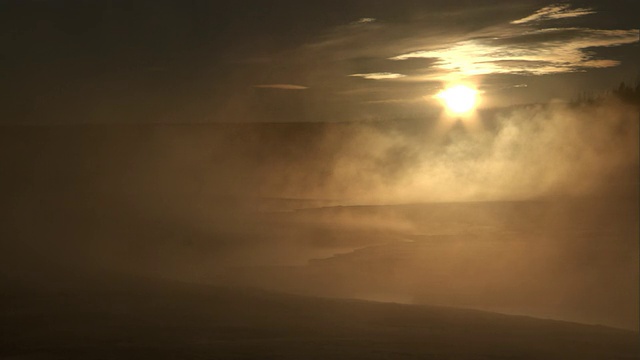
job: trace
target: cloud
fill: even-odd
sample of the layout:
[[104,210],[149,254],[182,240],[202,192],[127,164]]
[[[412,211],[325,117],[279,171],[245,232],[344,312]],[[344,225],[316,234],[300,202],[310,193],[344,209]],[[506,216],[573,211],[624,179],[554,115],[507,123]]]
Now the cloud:
[[254,85],[255,88],[266,88],[271,89],[290,90],[304,90],[308,89],[308,87],[299,85],[289,84],[264,84],[262,85]]
[[375,73],[357,74],[352,74],[348,76],[355,77],[361,77],[367,79],[374,80],[395,79],[405,77],[406,75],[396,73],[384,72],[379,72]]
[[[628,51],[618,51],[612,47],[620,46],[621,50],[638,41],[638,33],[635,24],[620,22],[618,27],[604,27],[608,17],[595,15],[583,18],[589,23],[568,25],[563,23],[578,20],[568,15],[580,13],[573,7],[562,7],[546,17],[566,17],[564,22],[534,21],[518,24],[511,23],[532,14],[542,6],[531,8],[524,14],[522,3],[497,1],[470,9],[448,9],[427,5],[420,11],[413,9],[410,13],[394,15],[371,12],[376,21],[358,22],[361,16],[348,16],[346,22],[325,29],[296,46],[274,53],[264,53],[272,61],[246,67],[255,72],[250,84],[270,84],[273,79],[304,79],[303,85],[313,88],[317,95],[309,102],[289,102],[286,107],[296,107],[296,112],[279,112],[261,103],[248,110],[245,99],[236,102],[243,119],[258,117],[277,121],[284,116],[316,121],[328,119],[357,120],[410,116],[418,111],[440,111],[440,103],[387,101],[395,99],[412,99],[434,93],[433,85],[441,86],[442,81],[469,81],[483,87],[495,81],[507,82],[509,87],[526,82],[520,76],[585,72],[591,69],[613,68],[634,58]],[[572,80],[565,83],[562,89],[554,86],[548,91],[543,90],[554,77],[550,76],[525,91],[521,91],[518,96],[508,96],[504,90],[489,91],[482,106],[544,101],[556,97],[571,96],[571,92],[583,90]],[[628,78],[629,67],[617,67],[609,77]],[[594,71],[594,79],[604,76],[603,72]],[[222,118],[236,117],[235,108],[233,114]],[[243,80],[247,72],[237,75]]]
[[583,28],[551,28],[517,33],[510,36],[464,40],[436,50],[414,51],[389,58],[393,60],[403,60],[415,58],[437,59],[434,68],[450,73],[457,73],[467,76],[493,74],[506,74],[539,75],[580,71],[587,68],[604,68],[616,66],[620,63],[616,60],[604,59],[595,59],[593,54],[586,49],[597,47],[609,47],[638,42],[638,30],[602,30]]
[[531,22],[540,21],[551,20],[565,18],[570,18],[582,16],[595,13],[591,8],[583,8],[571,9],[570,4],[555,4],[544,7],[533,14],[524,18],[512,21],[511,24],[523,24]]
[[377,21],[377,19],[373,18],[363,17],[365,18],[361,18],[353,23],[357,24],[364,24],[371,23]]
[[[519,75],[540,75],[582,72],[588,69],[610,68],[620,65],[619,59],[605,57],[594,51],[598,48],[615,47],[638,42],[638,29],[599,29],[597,25],[581,27],[543,27],[544,20],[570,18],[596,13],[593,9],[585,7],[573,7],[568,4],[557,4],[544,7],[526,17],[518,13],[518,8],[509,7],[497,17],[489,15],[496,12],[496,8],[489,7],[473,14],[476,23],[463,21],[466,13],[449,15],[460,17],[455,26],[450,26],[445,29],[432,27],[425,19],[405,22],[372,22],[370,26],[360,27],[356,22],[336,28],[304,47],[298,55],[306,61],[321,59],[335,71],[330,75],[357,77],[372,80],[404,79],[402,83],[448,80],[452,77],[504,74]],[[324,85],[329,76],[312,80]],[[335,82],[343,87],[354,85],[346,82]]]
[[372,100],[364,101],[365,103],[374,104],[391,104],[396,103],[400,104],[405,103],[420,103],[425,101],[425,97],[419,97],[415,98],[394,98],[378,100]]

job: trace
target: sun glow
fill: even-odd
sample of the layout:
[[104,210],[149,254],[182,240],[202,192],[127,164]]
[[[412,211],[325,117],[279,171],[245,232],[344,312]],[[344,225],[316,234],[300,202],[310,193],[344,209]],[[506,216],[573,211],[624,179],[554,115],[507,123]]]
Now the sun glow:
[[462,114],[471,111],[474,107],[477,101],[477,91],[465,85],[458,85],[446,89],[438,93],[436,97],[444,102],[447,108],[452,112],[456,114]]

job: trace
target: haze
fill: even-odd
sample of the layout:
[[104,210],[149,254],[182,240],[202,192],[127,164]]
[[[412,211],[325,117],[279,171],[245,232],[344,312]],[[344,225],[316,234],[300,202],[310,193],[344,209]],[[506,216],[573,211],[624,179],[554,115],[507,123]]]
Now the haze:
[[3,288],[1,357],[32,358],[313,358],[499,358],[592,359],[638,358],[639,292],[640,78],[636,2],[445,1],[343,2],[245,2],[114,1],[90,2],[62,1],[0,1],[0,43],[5,50],[0,105],[0,278]]

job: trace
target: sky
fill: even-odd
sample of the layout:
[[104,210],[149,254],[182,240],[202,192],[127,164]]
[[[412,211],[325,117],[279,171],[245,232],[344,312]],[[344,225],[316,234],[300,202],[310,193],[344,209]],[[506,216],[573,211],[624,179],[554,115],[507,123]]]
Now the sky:
[[564,2],[524,1],[326,1],[302,4],[296,1],[191,2],[173,1],[4,1],[0,2],[1,43],[5,54],[0,61],[3,76],[1,122],[6,123],[152,123],[352,121],[434,117],[443,107],[432,97],[443,88],[458,82],[471,84],[481,92],[480,107],[498,107],[576,97],[583,93],[597,93],[616,87],[622,80],[632,84],[639,74],[638,27],[634,15],[638,9],[637,1],[586,1]]

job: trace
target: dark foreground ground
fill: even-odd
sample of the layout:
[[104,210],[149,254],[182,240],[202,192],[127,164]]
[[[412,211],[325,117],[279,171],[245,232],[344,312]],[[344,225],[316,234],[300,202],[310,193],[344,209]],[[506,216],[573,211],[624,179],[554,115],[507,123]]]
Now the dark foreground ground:
[[141,280],[95,281],[83,280],[71,281],[67,278],[64,282],[29,288],[4,280],[0,318],[0,358],[5,359],[579,359],[640,359],[639,333],[610,328],[460,309],[305,297],[264,292],[255,290],[219,288],[179,283]]

